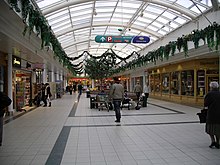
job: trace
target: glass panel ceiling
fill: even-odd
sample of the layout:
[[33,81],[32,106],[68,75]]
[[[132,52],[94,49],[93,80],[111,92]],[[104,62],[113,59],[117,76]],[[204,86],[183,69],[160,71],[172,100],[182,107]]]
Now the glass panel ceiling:
[[[35,0],[40,9],[45,16],[66,53],[69,57],[78,57],[83,51],[87,51],[93,55],[98,56],[104,53],[107,49],[111,48],[120,56],[125,57],[134,51],[139,51],[145,48],[149,45],[172,31],[202,14],[201,11],[204,12],[212,7],[211,0],[165,0],[161,1],[155,0],[148,1],[134,0],[98,0],[94,1],[90,0]],[[150,42],[147,44],[132,44],[120,43],[122,44],[95,43],[95,35],[118,35],[131,36],[142,35],[150,37]],[[79,59],[73,63],[79,63],[83,59]],[[122,31],[117,30],[122,28]]]

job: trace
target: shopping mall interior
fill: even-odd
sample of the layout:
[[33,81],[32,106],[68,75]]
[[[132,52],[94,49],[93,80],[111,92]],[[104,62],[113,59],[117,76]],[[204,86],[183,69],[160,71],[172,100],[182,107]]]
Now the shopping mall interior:
[[[220,63],[220,0],[111,0],[107,1],[103,0],[0,0],[0,91],[6,94],[13,101],[5,110],[6,114],[2,117],[3,125],[2,145],[0,147],[0,164],[5,165],[45,164],[50,165],[74,165],[141,165],[218,165],[220,161],[220,150],[216,148],[210,148],[210,138],[205,131],[205,124],[200,122],[198,114],[204,107],[204,98],[210,90],[210,82],[220,82]],[[131,102],[121,108],[121,123],[115,123],[115,112],[110,107],[110,102],[107,97],[103,101],[97,98],[100,91],[105,91],[108,96],[114,77],[117,77],[131,98]],[[45,106],[42,98],[37,102],[38,97],[45,94],[45,83],[48,83],[51,91],[51,107]],[[145,85],[149,83],[149,96],[147,100],[144,94],[137,100],[134,92],[137,83],[144,89]],[[82,85],[82,94],[80,94],[79,85]],[[140,106],[138,110],[134,106]]]

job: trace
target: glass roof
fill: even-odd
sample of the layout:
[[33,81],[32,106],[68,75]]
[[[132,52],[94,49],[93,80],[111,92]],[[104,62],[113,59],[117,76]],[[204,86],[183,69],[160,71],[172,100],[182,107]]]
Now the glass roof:
[[[47,19],[49,24],[62,46],[66,53],[70,57],[77,57],[86,51],[95,56],[103,54],[106,50],[110,48],[118,55],[125,57],[129,55],[134,51],[138,52],[157,40],[184,24],[197,17],[207,10],[209,10],[212,6],[211,0],[152,0],[150,1],[142,0],[66,0],[35,0],[38,6]],[[134,36],[141,35],[150,37],[150,41],[148,44],[104,43],[96,43],[95,40],[96,35],[110,35]],[[78,63],[83,60],[74,61],[74,63]],[[122,31],[117,30],[122,28]]]

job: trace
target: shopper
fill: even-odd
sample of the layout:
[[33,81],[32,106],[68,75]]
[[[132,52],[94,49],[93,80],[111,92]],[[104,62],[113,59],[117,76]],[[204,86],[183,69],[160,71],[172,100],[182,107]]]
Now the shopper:
[[46,100],[47,100],[46,105],[47,107],[47,101],[49,103],[49,107],[51,107],[51,96],[52,96],[49,83],[44,84],[46,85],[45,92],[45,96]]
[[41,100],[43,101],[44,105],[43,107],[46,107],[47,105],[47,99],[45,95],[45,90],[46,86],[43,82],[41,85]]
[[136,85],[135,84],[134,92],[135,92],[137,97],[137,101],[139,101],[139,99],[142,93],[142,88],[140,84],[139,83],[138,81]]
[[77,86],[75,82],[74,81],[73,88],[74,94],[76,92]]
[[144,92],[145,96],[144,100],[143,100],[145,105],[142,107],[147,107],[147,101],[149,96],[150,90],[149,84],[147,81],[144,87]]
[[12,101],[7,95],[0,91],[0,146],[2,146],[3,130],[3,118],[5,111],[4,109],[11,104]]
[[72,85],[69,85],[69,90],[71,96],[72,94],[73,89]]
[[114,78],[114,83],[111,87],[110,89],[109,98],[113,100],[113,102],[116,118],[115,122],[120,122],[121,118],[121,114],[120,109],[122,108],[120,108],[122,100],[124,99],[124,88],[120,82],[118,78]]
[[208,147],[212,148],[215,147],[219,149],[220,128],[220,93],[218,89],[219,85],[218,82],[211,82],[210,85],[211,91],[206,94],[204,101],[204,107],[207,107],[208,109],[207,113],[206,126],[206,133],[209,134],[209,135],[211,139],[211,145]]
[[78,92],[80,96],[82,93],[83,85],[82,87],[81,81],[78,85]]

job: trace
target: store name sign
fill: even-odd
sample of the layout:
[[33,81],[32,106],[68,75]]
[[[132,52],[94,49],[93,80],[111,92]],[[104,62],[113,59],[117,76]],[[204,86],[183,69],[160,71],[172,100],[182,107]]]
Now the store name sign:
[[150,40],[150,38],[146,36],[113,36],[101,35],[97,35],[95,38],[95,42],[100,43],[130,43],[145,44],[149,42]]
[[14,56],[12,56],[12,66],[14,67],[21,68],[21,58]]

